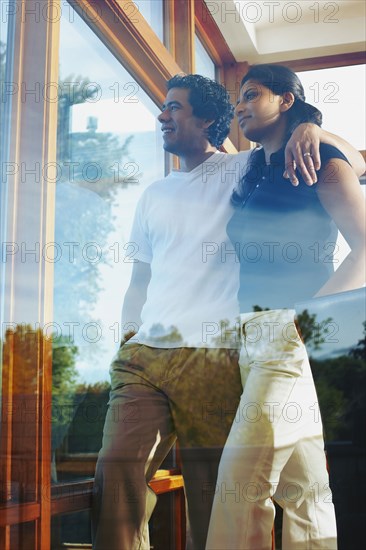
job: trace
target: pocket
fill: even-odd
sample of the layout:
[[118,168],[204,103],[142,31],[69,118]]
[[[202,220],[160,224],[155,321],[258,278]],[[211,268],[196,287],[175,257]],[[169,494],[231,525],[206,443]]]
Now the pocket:
[[292,310],[272,310],[264,312],[256,312],[248,319],[247,313],[242,329],[243,355],[247,355],[249,364],[251,368],[259,368],[270,369],[289,376],[301,376],[303,372],[303,368],[304,362],[307,358],[306,348],[303,343],[295,322],[295,312]]
[[111,363],[109,373],[111,378],[112,390],[123,385],[123,380],[126,383],[131,383],[129,379],[129,375],[135,375],[142,376],[145,370],[143,359],[143,347],[139,344],[126,344],[120,348]]

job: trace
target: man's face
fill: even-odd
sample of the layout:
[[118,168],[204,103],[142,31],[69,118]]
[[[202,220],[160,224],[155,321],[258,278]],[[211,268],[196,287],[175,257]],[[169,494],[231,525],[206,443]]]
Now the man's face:
[[164,145],[164,149],[169,152],[179,156],[184,156],[202,151],[207,144],[207,139],[205,131],[208,126],[207,122],[193,115],[193,109],[189,101],[189,96],[190,90],[182,88],[172,88],[168,92],[164,103],[162,107],[162,112],[158,117],[163,133]]

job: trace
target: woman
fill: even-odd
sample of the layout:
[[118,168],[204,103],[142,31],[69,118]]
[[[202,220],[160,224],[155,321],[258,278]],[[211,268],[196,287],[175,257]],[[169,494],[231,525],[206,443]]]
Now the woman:
[[[283,507],[283,550],[332,550],[337,548],[335,517],[325,459],[322,427],[317,408],[317,398],[306,350],[295,324],[294,303],[310,298],[357,288],[364,283],[365,248],[364,243],[365,221],[365,202],[358,180],[343,154],[333,146],[321,144],[322,169],[318,173],[318,185],[310,187],[300,180],[297,190],[284,177],[284,147],[294,128],[301,122],[321,123],[321,113],[314,107],[306,103],[302,85],[295,73],[285,67],[276,65],[258,65],[251,68],[242,81],[240,96],[236,109],[239,125],[247,138],[263,145],[252,153],[247,173],[231,198],[236,210],[226,229],[240,260],[240,283],[239,298],[241,310],[242,344],[240,363],[243,391],[238,411],[221,459],[206,549],[211,550],[268,550],[272,549],[271,534],[275,514],[273,498]],[[336,251],[337,226],[352,250],[335,273],[331,253]]]

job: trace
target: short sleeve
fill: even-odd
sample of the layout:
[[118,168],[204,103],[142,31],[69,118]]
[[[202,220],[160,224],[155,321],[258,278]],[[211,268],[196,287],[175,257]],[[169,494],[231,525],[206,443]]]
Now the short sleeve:
[[325,143],[320,143],[320,153],[321,163],[323,167],[327,161],[328,162],[329,160],[337,158],[346,161],[350,166],[350,163],[346,157],[339,149],[332,145]]
[[152,260],[152,251],[148,228],[148,218],[146,210],[147,208],[147,203],[146,194],[143,194],[137,205],[133,222],[130,238],[130,242],[137,245],[137,251],[133,258],[150,264]]

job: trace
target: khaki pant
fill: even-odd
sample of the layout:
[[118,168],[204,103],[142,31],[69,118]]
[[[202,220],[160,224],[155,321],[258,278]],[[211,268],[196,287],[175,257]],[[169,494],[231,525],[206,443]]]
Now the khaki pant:
[[242,390],[237,351],[224,349],[199,349],[189,348],[161,349],[135,344],[125,344],[119,351],[111,367],[112,389],[96,471],[93,504],[93,547],[97,550],[148,550],[149,546],[147,523],[157,500],[148,484],[176,439],[179,443],[193,549],[204,550],[220,457],[236,411]]
[[337,548],[335,516],[325,459],[322,426],[315,387],[305,347],[298,334],[294,321],[294,310],[272,310],[241,315],[243,345],[240,357],[240,369],[244,388],[239,407],[220,464],[207,544],[207,550],[272,550],[271,535],[275,511],[272,498],[283,507],[282,550],[333,550]]

